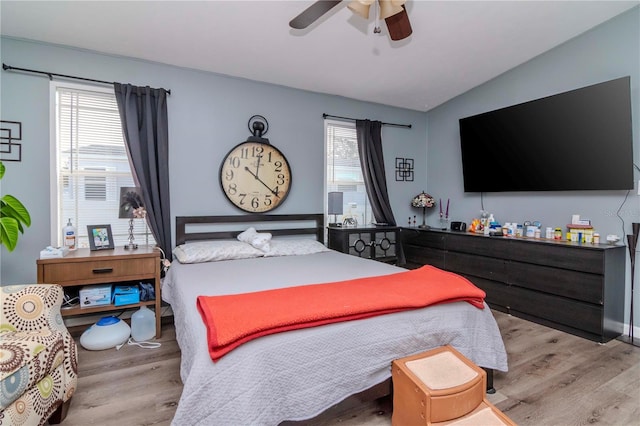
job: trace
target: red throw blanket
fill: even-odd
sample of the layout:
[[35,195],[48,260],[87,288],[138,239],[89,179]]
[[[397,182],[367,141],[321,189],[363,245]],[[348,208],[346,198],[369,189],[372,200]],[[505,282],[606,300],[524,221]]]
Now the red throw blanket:
[[212,360],[217,361],[224,355],[245,342],[266,335],[290,330],[370,317],[379,315],[424,307],[435,304],[459,301],[466,301],[478,308],[483,309],[484,292],[459,275],[430,266],[424,266],[419,269],[392,274],[323,284],[316,284],[239,294],[219,296],[198,296],[197,307],[206,325],[209,350]]

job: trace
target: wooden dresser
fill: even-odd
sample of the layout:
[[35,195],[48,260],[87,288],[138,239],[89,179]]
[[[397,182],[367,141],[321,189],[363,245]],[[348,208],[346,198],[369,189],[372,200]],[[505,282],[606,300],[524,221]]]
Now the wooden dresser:
[[493,308],[535,322],[599,342],[605,342],[622,334],[624,321],[625,279],[625,246],[582,244],[572,242],[525,238],[493,237],[463,232],[401,228],[402,245],[406,259],[406,267],[413,268],[428,264],[463,275],[487,293],[486,301]]
[[137,284],[141,282],[153,284],[155,291],[155,300],[141,302],[134,304],[115,306],[113,304],[89,307],[82,307],[78,306],[61,309],[64,317],[136,309],[143,305],[154,307],[156,319],[156,338],[161,337],[161,310],[160,267],[160,252],[151,247],[141,246],[135,250],[126,250],[120,246],[114,250],[94,251],[87,249],[80,249],[71,252],[63,258],[37,260],[37,282],[59,284],[65,288],[65,293],[76,294],[81,286],[95,284]]

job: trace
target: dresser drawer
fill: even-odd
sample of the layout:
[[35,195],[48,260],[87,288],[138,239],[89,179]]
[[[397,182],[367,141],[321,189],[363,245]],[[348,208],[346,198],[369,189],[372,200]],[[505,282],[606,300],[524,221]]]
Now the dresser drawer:
[[67,283],[71,284],[113,281],[124,281],[138,278],[145,275],[153,277],[159,265],[158,265],[155,257],[147,258],[120,259],[102,260],[96,260],[81,262],[56,263],[44,265],[42,281],[48,283],[52,283],[63,284]]

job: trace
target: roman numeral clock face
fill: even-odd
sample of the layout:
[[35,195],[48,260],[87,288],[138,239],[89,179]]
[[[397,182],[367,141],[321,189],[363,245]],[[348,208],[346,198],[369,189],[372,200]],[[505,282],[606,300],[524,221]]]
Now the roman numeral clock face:
[[253,142],[244,142],[234,147],[224,159],[220,169],[220,181],[222,189],[227,198],[236,206],[244,211],[256,213],[271,211],[280,205],[289,193],[291,182],[291,173],[289,165],[284,155],[276,148],[267,143]]

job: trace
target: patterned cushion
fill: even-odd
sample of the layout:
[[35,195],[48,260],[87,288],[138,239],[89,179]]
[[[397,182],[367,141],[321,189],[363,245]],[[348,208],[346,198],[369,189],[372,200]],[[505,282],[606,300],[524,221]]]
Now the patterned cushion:
[[64,366],[60,365],[56,369],[46,376],[36,385],[28,389],[15,401],[10,406],[0,413],[0,426],[8,425],[12,426],[23,425],[44,425],[46,421],[62,402],[69,399],[71,396],[65,394],[65,373]]
[[0,425],[43,425],[54,411],[73,396],[77,385],[77,345],[65,327],[60,310],[64,294],[62,286],[51,284],[20,285],[0,286]]
[[8,406],[28,389],[37,383],[64,362],[64,343],[62,334],[47,328],[35,331],[0,332],[0,410]]

